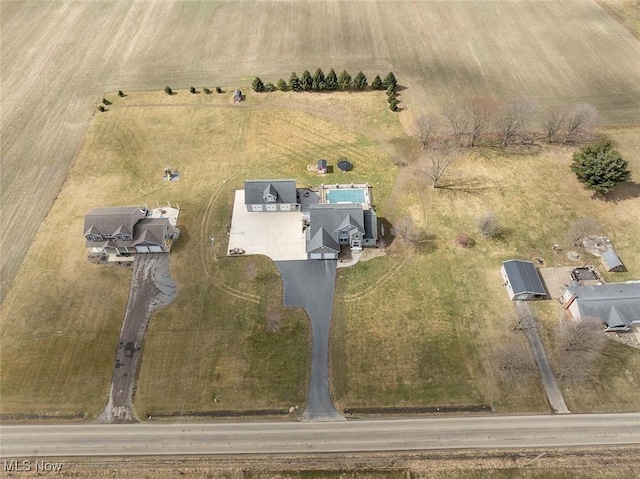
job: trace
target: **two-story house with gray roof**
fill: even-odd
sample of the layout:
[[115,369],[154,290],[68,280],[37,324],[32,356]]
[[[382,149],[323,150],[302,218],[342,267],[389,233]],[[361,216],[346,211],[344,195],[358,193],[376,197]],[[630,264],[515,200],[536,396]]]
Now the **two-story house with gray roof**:
[[245,182],[244,194],[245,196],[245,204],[248,212],[260,212],[299,211],[299,204],[295,180],[250,180]]
[[340,245],[348,245],[352,251],[360,251],[365,246],[375,246],[377,239],[377,221],[373,210],[364,210],[361,204],[318,204],[310,207],[309,216],[309,227],[306,231],[306,250],[308,259],[337,259],[340,251]]
[[151,210],[137,207],[114,207],[112,208],[96,208],[91,210],[85,215],[84,228],[84,236],[86,240],[86,246],[91,254],[104,254],[112,256],[127,256],[138,253],[152,253],[169,252],[173,243],[179,235],[179,231],[176,226],[179,209],[168,207]]

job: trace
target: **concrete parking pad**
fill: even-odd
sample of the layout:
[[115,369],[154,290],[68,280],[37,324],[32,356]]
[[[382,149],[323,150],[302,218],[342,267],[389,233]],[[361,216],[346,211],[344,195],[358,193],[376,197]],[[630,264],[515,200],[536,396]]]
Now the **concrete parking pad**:
[[275,261],[300,260],[306,260],[305,236],[302,230],[302,214],[298,212],[248,212],[244,203],[244,190],[237,190],[235,196],[232,222],[229,240],[229,249],[236,248],[244,249],[246,254],[260,254],[268,257]]

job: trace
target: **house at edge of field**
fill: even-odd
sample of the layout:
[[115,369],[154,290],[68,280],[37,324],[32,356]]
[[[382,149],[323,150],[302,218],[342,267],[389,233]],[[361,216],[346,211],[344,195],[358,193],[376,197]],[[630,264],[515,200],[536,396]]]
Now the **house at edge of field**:
[[245,204],[248,212],[267,212],[290,211],[298,211],[300,206],[298,198],[298,194],[295,180],[247,180],[244,185],[245,197]]
[[532,262],[513,259],[502,263],[501,272],[510,300],[527,300],[542,299],[547,297],[547,292],[541,280],[537,270]]
[[173,208],[169,206],[150,210],[146,208],[134,207],[121,207],[99,208],[92,209],[85,215],[84,228],[84,236],[86,240],[86,246],[91,254],[108,254],[110,260],[120,260],[137,253],[168,253],[173,243],[178,237],[180,232],[176,225],[179,214],[179,208]]
[[361,251],[364,246],[375,246],[377,242],[377,218],[374,211],[370,209],[363,209],[362,204],[318,204],[310,207],[309,216],[310,227],[306,230],[306,250],[308,259],[337,259],[340,252],[340,245],[348,245],[351,251]]
[[626,270],[624,265],[613,249],[608,249],[603,251],[601,257],[601,261],[607,272],[622,272]]
[[640,325],[640,282],[612,283],[589,285],[583,285],[573,280],[565,289],[562,296],[563,307],[572,319],[579,321],[585,318],[599,318],[606,326],[606,331],[628,331],[633,323]]

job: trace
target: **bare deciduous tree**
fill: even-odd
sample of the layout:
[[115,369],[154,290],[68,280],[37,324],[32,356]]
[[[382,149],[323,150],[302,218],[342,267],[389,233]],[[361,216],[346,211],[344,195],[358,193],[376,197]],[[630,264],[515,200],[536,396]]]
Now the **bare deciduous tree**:
[[563,106],[557,106],[550,109],[543,120],[543,125],[548,143],[553,143],[556,136],[565,125],[567,119],[568,111],[567,107]]
[[496,347],[495,352],[496,361],[501,369],[507,372],[521,377],[526,376],[532,376],[537,373],[537,368],[533,357],[530,350],[526,344],[522,344],[517,341],[515,335],[503,341]]
[[579,321],[567,320],[563,321],[556,332],[556,342],[558,359],[557,364],[560,376],[577,381],[589,378],[594,372],[594,365],[601,356],[606,340],[602,322],[596,318],[584,318]]
[[420,140],[423,149],[426,149],[430,142],[434,133],[438,126],[438,118],[434,115],[425,115],[420,117],[416,121],[416,137]]
[[475,146],[483,133],[489,128],[496,111],[496,104],[492,101],[480,98],[476,98],[469,101],[466,107],[467,118],[466,123],[468,126],[468,146],[471,147]]
[[574,142],[578,140],[580,136],[594,126],[597,120],[598,115],[596,109],[593,105],[585,103],[581,103],[574,106],[568,113],[566,119],[564,131],[564,143]]
[[465,110],[460,104],[449,104],[444,107],[443,114],[447,119],[450,125],[454,139],[457,144],[460,144],[468,129],[469,124],[467,112]]
[[477,223],[481,234],[484,236],[492,238],[496,238],[502,235],[503,229],[497,217],[494,212],[490,212],[482,216],[477,219]]
[[518,96],[510,99],[503,105],[499,114],[496,125],[501,133],[502,139],[501,145],[505,147],[510,140],[521,130],[524,128],[534,115],[536,110],[535,103],[529,98],[522,96]]
[[406,244],[414,245],[419,245],[427,240],[426,232],[421,228],[416,226],[410,216],[405,216],[395,223],[392,229],[393,236],[399,237]]
[[431,142],[426,150],[424,150],[424,158],[419,162],[418,171],[419,174],[430,179],[433,188],[439,188],[439,182],[449,168],[453,165],[460,155],[460,149],[457,144],[450,140],[445,138],[438,138]]
[[567,242],[571,245],[579,245],[581,240],[585,237],[590,235],[599,234],[601,230],[599,223],[594,217],[583,217],[572,222],[567,233]]

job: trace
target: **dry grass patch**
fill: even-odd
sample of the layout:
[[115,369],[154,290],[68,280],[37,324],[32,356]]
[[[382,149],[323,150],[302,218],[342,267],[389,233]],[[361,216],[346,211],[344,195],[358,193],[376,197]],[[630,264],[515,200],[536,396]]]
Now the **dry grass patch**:
[[[297,178],[302,185],[331,181],[368,182],[375,186],[375,197],[383,201],[390,190],[389,156],[376,139],[364,133],[370,114],[395,126],[394,115],[384,111],[384,94],[379,92],[361,95],[333,94],[325,97],[337,105],[343,96],[346,107],[362,113],[348,121],[357,128],[349,130],[334,107],[318,114],[306,104],[313,96],[292,94],[252,95],[241,105],[230,105],[228,95],[194,95],[182,90],[171,96],[161,92],[127,92],[125,99],[109,94],[109,111],[95,115],[69,178],[32,248],[15,285],[3,305],[2,352],[2,413],[67,414],[82,413],[91,418],[103,408],[108,392],[118,335],[121,327],[129,287],[130,271],[88,264],[82,234],[83,216],[92,207],[165,203],[179,204],[181,236],[171,254],[171,271],[179,290],[175,302],[153,316],[145,343],[135,408],[141,417],[150,412],[191,411],[217,409],[281,408],[304,403],[310,354],[310,330],[302,310],[281,307],[282,284],[273,264],[265,258],[213,258],[209,235],[215,236],[218,255],[224,256],[234,190],[247,178]],[[356,165],[351,173],[320,176],[306,173],[306,165],[321,156],[332,162],[345,155]],[[161,174],[167,164],[181,173],[179,182],[161,182]],[[401,134],[399,126],[387,128]]]
[[[514,341],[525,349],[529,347],[522,336],[512,332],[513,321],[507,319],[514,309],[505,292],[499,272],[501,261],[512,258],[531,259],[541,256],[550,266],[570,264],[565,255],[569,245],[563,243],[571,224],[577,218],[592,216],[600,223],[629,268],[629,273],[608,275],[610,280],[637,279],[640,272],[640,225],[637,221],[640,198],[633,183],[621,186],[610,199],[596,199],[579,184],[569,169],[573,148],[534,146],[523,151],[480,148],[469,151],[452,174],[453,188],[435,190],[415,180],[409,164],[390,196],[396,201],[392,224],[406,212],[436,238],[433,248],[411,251],[395,276],[356,301],[353,297],[390,271],[403,255],[396,239],[391,248],[398,257],[380,258],[339,273],[333,348],[334,393],[341,407],[385,405],[438,405],[491,403],[500,411],[548,411],[548,405],[538,377],[522,375],[516,378],[501,369],[498,348],[504,341]],[[619,370],[598,363],[594,380],[608,388],[607,405],[593,391],[593,383],[572,385],[567,398],[576,411],[638,410],[631,396],[639,381],[639,351],[613,343],[605,349],[605,357],[616,360]],[[615,143],[629,161],[634,178],[640,177],[640,163],[633,151],[640,137],[637,129],[609,131]],[[547,349],[553,348],[551,333],[558,321],[557,303],[545,302],[538,314]],[[505,230],[503,237],[494,239],[481,236],[476,219],[492,211]],[[467,249],[456,247],[454,240],[459,231],[471,232],[477,246]],[[551,247],[558,242],[566,252],[554,252]],[[465,187],[472,178],[473,188]]]

